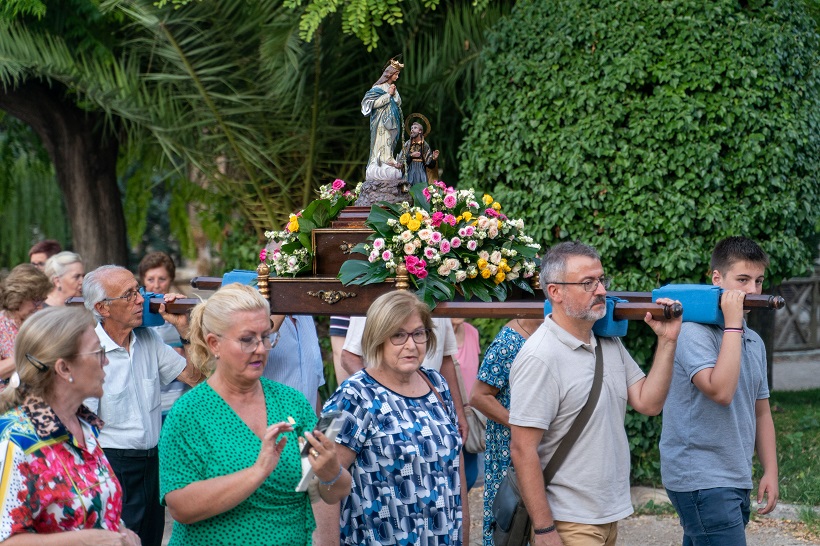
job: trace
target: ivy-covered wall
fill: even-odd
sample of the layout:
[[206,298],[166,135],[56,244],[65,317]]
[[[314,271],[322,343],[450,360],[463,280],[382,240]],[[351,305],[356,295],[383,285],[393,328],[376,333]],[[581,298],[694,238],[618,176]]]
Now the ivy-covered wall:
[[[520,0],[511,15],[500,22],[484,50],[485,74],[474,96],[460,158],[462,183],[486,187],[507,207],[518,208],[535,238],[547,247],[561,240],[578,239],[597,247],[616,290],[646,290],[670,282],[707,282],[709,253],[718,239],[739,233],[758,240],[773,258],[767,277],[774,281],[807,272],[816,251],[820,208],[820,88],[818,84],[820,41],[802,1],[670,0],[624,0],[606,3],[589,0]],[[628,420],[635,478],[649,481],[655,476],[657,458],[643,451],[657,444],[658,420],[629,415]],[[625,342],[639,361],[650,362],[652,340],[637,323]]]

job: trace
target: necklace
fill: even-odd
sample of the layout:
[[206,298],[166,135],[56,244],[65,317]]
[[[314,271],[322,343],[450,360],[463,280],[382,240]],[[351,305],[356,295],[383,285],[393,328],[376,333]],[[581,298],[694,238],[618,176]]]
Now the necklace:
[[531,332],[524,327],[520,320],[521,319],[516,319],[516,322],[521,329],[527,334],[527,337],[530,337],[532,334],[532,332]]

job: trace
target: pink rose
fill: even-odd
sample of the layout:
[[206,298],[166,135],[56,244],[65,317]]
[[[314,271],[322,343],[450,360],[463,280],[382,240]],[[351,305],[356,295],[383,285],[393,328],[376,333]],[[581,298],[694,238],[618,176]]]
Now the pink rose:
[[431,194],[428,188],[424,188],[422,191],[423,194],[427,201],[430,201],[431,197]]
[[469,237],[474,235],[475,231],[475,229],[474,227],[470,225],[465,227],[465,236]]
[[451,214],[448,214],[444,216],[443,222],[452,225],[450,226],[455,226],[456,224],[456,217]]
[[267,254],[267,250],[268,249],[264,248],[260,250],[259,258],[261,262],[265,262],[266,260]]
[[474,240],[469,240],[466,245],[469,251],[475,251],[477,247],[477,242]]
[[446,253],[450,251],[450,243],[446,240],[442,240],[440,243],[440,250],[442,253]]
[[414,256],[410,255],[405,257],[405,264],[409,271],[410,268],[415,268],[419,261],[419,259]]
[[439,232],[435,231],[433,232],[432,232],[430,236],[430,240],[434,243],[439,243],[442,239],[442,234]]
[[461,245],[461,239],[458,237],[453,237],[450,241],[450,246],[453,248],[459,248]]
[[431,217],[430,223],[433,227],[437,227],[441,224],[443,219],[444,219],[444,213],[437,211]]
[[445,183],[437,180],[438,181],[434,181],[434,185],[440,188],[445,189],[447,187]]
[[428,272],[424,269],[419,269],[415,274],[419,279],[423,279],[427,277],[428,276]]
[[391,251],[389,250],[385,250],[382,254],[381,256],[383,261],[387,262],[388,261],[392,259],[393,255]]
[[445,197],[443,201],[443,202],[445,206],[446,207],[451,209],[456,206],[457,202],[456,196],[451,193],[446,196]]
[[499,215],[498,214],[495,210],[491,208],[487,208],[485,211],[485,215],[489,217],[496,217]]
[[345,183],[344,181],[340,179],[336,179],[332,184],[332,186],[333,190],[338,191],[345,187]]

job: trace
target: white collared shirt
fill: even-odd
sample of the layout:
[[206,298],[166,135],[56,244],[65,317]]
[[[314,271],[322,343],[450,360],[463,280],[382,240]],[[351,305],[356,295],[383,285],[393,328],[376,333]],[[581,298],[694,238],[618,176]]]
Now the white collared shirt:
[[95,330],[110,362],[105,368],[106,375],[101,399],[89,398],[84,403],[106,423],[99,436],[99,443],[104,448],[129,449],[149,449],[157,446],[161,424],[161,406],[160,389],[178,377],[186,365],[186,360],[163,342],[151,328],[137,328],[132,331],[130,341],[130,352],[113,341],[99,323]]

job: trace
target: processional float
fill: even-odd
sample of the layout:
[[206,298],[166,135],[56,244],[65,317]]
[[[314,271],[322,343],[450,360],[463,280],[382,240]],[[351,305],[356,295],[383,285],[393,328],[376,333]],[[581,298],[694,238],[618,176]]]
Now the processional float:
[[[272,314],[346,315],[353,316],[365,315],[371,303],[389,290],[407,290],[425,278],[411,271],[407,256],[364,281],[348,272],[356,271],[367,277],[361,260],[368,260],[367,253],[375,247],[373,217],[379,217],[383,226],[396,226],[401,212],[403,225],[409,213],[422,214],[404,203],[410,201],[421,207],[432,201],[431,194],[444,187],[448,195],[439,194],[437,199],[447,205],[435,213],[427,206],[424,227],[440,227],[438,235],[461,226],[460,234],[483,219],[498,226],[512,223],[523,229],[523,223],[500,214],[500,205],[485,194],[483,207],[470,190],[465,193],[436,182],[438,150],[432,150],[425,138],[432,132],[426,116],[415,113],[404,118],[396,82],[404,65],[392,59],[362,101],[362,114],[370,118],[371,141],[365,181],[355,199],[348,202],[349,192],[339,193],[320,203],[316,201],[299,213],[291,215],[289,223],[278,243],[285,250],[300,247],[311,252],[310,276],[271,276],[271,266],[263,259],[256,271],[234,271],[221,277],[197,277],[190,282],[196,290],[216,290],[224,283],[236,281],[255,285],[270,302]],[[683,320],[722,325],[719,287],[703,285],[668,285],[650,292],[610,292],[607,298],[607,315],[596,323],[594,330],[598,335],[625,336],[628,320],[643,320],[648,311],[657,321],[683,316]],[[529,283],[523,282],[523,275],[506,290],[504,301],[486,301],[491,290],[483,292],[484,298],[436,298],[433,316],[461,318],[543,318],[550,308],[538,284],[538,275],[529,270]],[[782,297],[747,295],[743,306],[747,309],[776,309],[785,306]],[[147,294],[144,322],[161,321],[157,311],[164,301],[160,295]],[[188,313],[200,300],[186,297],[165,305],[169,313]],[[510,237],[498,237],[497,247],[482,247],[491,251],[506,249],[512,264],[515,254],[509,254]],[[451,294],[460,289],[466,294],[470,291],[463,277],[454,276],[456,285],[450,285]],[[457,256],[449,251],[457,245],[454,238],[448,244],[448,253],[441,245],[435,250],[442,255]],[[660,296],[681,302],[669,306],[653,303]],[[332,221],[323,226],[317,223],[317,216],[331,217]],[[309,211],[318,209],[321,204],[323,213],[308,219]],[[297,235],[301,213],[303,223],[310,226]],[[538,245],[525,244],[517,247],[523,253]],[[422,233],[418,226],[411,226],[413,238]],[[460,215],[450,219],[451,229],[445,211]],[[439,214],[438,223],[432,221],[429,213]],[[465,200],[460,210],[455,196]],[[503,283],[518,277],[514,270],[507,280]],[[536,252],[529,252],[530,266]],[[401,153],[394,154],[397,145],[401,145]],[[340,278],[354,281],[343,285]],[[528,236],[519,240],[532,242]]]

